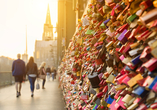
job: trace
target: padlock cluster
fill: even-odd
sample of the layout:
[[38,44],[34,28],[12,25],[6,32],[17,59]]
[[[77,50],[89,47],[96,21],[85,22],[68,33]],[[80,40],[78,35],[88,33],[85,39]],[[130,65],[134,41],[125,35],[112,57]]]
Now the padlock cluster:
[[58,71],[60,74],[60,87],[62,88],[67,110],[73,110],[121,110],[125,109],[130,110],[152,110],[157,109],[157,97],[156,99],[157,91],[157,0],[90,0],[86,12],[77,26],[76,32],[72,38],[63,58],[61,64],[58,69]]

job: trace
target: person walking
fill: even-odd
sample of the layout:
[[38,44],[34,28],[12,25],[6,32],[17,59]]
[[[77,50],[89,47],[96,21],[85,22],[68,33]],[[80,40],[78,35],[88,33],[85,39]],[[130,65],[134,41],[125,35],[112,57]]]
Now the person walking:
[[18,58],[17,60],[13,61],[12,66],[12,75],[14,76],[15,80],[16,95],[16,97],[19,97],[21,94],[22,82],[25,78],[25,62],[24,61],[20,59],[21,58],[21,54],[17,54],[17,58]]
[[42,62],[39,69],[40,73],[40,78],[43,79],[42,85],[42,89],[45,89],[44,84],[45,86],[46,78],[46,74],[45,67],[46,63],[44,62]]
[[31,97],[35,96],[34,95],[34,87],[36,86],[34,86],[37,75],[38,77],[38,72],[37,65],[38,64],[34,63],[34,58],[32,57],[30,57],[29,61],[26,66],[26,73],[28,76],[28,77],[30,84],[31,93]]
[[56,80],[56,71],[55,67],[52,67],[51,70],[52,80],[54,81],[55,78]]
[[57,71],[55,67],[54,68],[54,79],[56,79]]
[[49,81],[50,77],[51,70],[49,65],[46,69],[47,78]]
[[55,75],[54,71],[54,67],[52,65],[51,70],[52,79],[54,82],[54,73]]

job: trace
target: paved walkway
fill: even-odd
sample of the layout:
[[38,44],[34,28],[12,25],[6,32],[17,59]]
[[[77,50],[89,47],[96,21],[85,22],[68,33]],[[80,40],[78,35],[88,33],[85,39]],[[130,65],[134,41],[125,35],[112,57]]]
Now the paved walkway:
[[[28,81],[22,84],[21,96],[18,98],[16,98],[16,96],[15,85],[10,86],[2,88],[0,88],[0,110],[65,110],[64,107],[64,102],[62,97],[62,93],[60,88],[58,88],[58,82],[56,79],[54,82],[50,80],[45,83],[45,87],[46,89],[35,90],[33,99],[31,96],[29,85],[30,86]],[[40,81],[40,89],[41,87],[42,81]]]

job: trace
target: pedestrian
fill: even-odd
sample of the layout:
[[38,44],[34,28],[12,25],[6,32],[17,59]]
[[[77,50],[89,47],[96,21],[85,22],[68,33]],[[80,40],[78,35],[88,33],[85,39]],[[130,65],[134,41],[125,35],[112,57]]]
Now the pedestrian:
[[21,94],[22,82],[25,78],[25,62],[24,61],[20,59],[21,58],[21,54],[17,54],[17,58],[18,58],[17,60],[13,61],[12,68],[12,75],[14,76],[15,80],[16,95],[16,97],[19,97]]
[[47,79],[49,80],[50,79],[50,75],[51,71],[49,64],[48,67],[46,69]]
[[55,67],[54,68],[54,79],[56,79],[57,71]]
[[34,89],[35,85],[34,87],[35,81],[38,75],[38,70],[37,65],[38,64],[34,63],[34,58],[32,57],[30,57],[29,62],[27,64],[26,69],[26,73],[28,76],[28,77],[30,84],[31,93],[31,97],[35,96],[34,95]]
[[40,78],[43,79],[42,85],[42,89],[45,89],[44,84],[45,86],[46,78],[46,74],[45,67],[46,63],[44,62],[42,62],[39,69],[40,73]]
[[54,71],[54,67],[52,65],[51,70],[52,79],[54,82],[54,73],[55,75]]

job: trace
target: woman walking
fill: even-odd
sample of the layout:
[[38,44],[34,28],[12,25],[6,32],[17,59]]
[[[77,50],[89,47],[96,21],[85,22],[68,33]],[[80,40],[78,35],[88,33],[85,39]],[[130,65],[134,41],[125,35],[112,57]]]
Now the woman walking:
[[46,63],[45,62],[42,62],[41,66],[40,64],[40,78],[43,79],[42,88],[43,89],[45,89],[44,84],[45,86],[46,78],[46,74],[45,67]]
[[26,73],[28,76],[28,77],[30,84],[31,93],[31,97],[33,97],[34,93],[34,85],[36,78],[38,74],[37,64],[35,63],[34,62],[34,58],[32,57],[30,57],[29,61],[26,66]]

